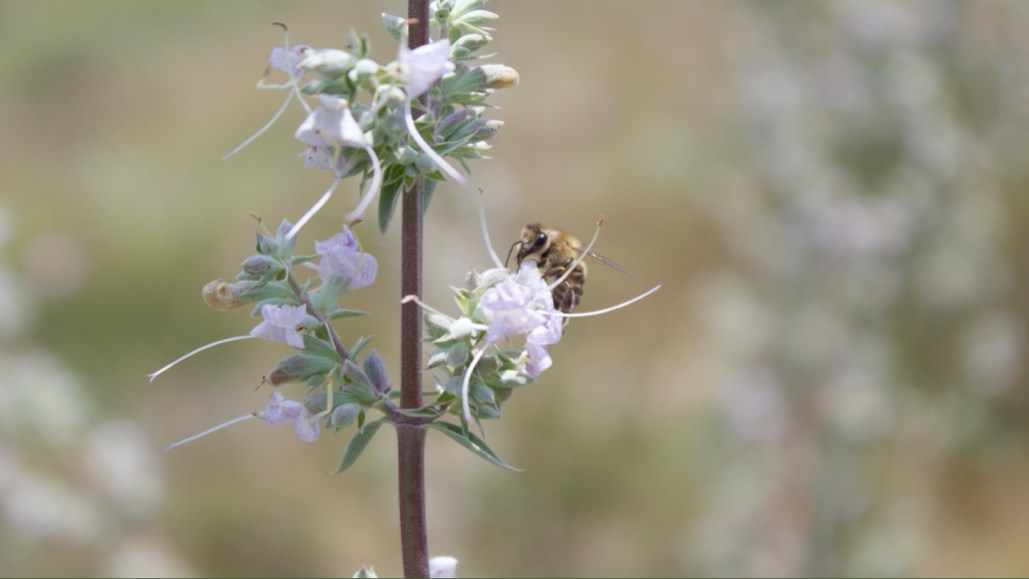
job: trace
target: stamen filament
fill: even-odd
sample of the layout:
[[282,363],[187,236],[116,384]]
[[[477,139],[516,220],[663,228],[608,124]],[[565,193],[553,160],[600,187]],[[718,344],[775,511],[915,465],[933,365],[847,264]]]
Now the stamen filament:
[[450,178],[462,185],[467,185],[466,179],[450,165],[434,150],[427,144],[418,131],[415,125],[411,108],[410,99],[405,104],[405,123],[410,135],[422,150],[436,165],[440,170]]
[[381,187],[382,179],[382,172],[379,159],[370,145],[366,145],[364,148],[371,160],[373,168],[373,177],[370,185],[356,208],[344,217],[344,222],[350,222],[361,216],[368,207],[372,200],[375,199]]
[[552,290],[565,281],[565,280],[585,258],[591,250],[597,239],[603,222],[603,216],[599,220],[593,236],[588,245],[566,269],[563,275],[552,283],[548,285],[548,290]]
[[478,208],[481,228],[487,249],[491,258],[498,269],[503,269],[504,267],[494,249],[492,246],[487,224],[485,212],[484,196],[480,188],[480,194]]
[[211,428],[200,433],[174,443],[168,444],[165,447],[165,452],[167,452],[174,448],[203,437],[216,431],[254,417],[256,416],[252,413],[231,420]]
[[342,178],[342,175],[337,175],[328,189],[324,192],[322,196],[300,219],[290,230],[286,235],[286,239],[292,239],[305,224],[328,202]]
[[243,335],[224,339],[213,342],[200,347],[184,355],[158,370],[148,375],[148,382],[152,382],[158,376],[184,360],[198,353],[216,346],[231,342],[254,338],[254,336],[248,335]]
[[221,161],[229,158],[240,151],[262,135],[276,122],[284,112],[295,94],[291,90],[281,104],[278,109],[266,124],[230,151],[221,157]]
[[470,423],[472,418],[470,412],[469,396],[470,384],[470,380],[472,372],[484,354],[487,348],[481,348],[474,356],[471,361],[468,369],[465,374],[462,385],[462,412],[465,423]]
[[650,290],[623,303],[600,310],[578,313],[570,313],[554,312],[553,315],[566,318],[577,317],[586,317],[604,314],[630,305],[646,297],[660,289],[661,285],[659,284]]
[[413,301],[419,305],[423,309],[452,321],[455,321],[452,317],[441,312],[430,306],[418,298],[418,296],[412,294],[407,296],[406,296],[401,300],[401,304],[409,303]]
[[[308,114],[311,114],[311,109],[299,91],[298,84],[299,77],[295,77],[291,68],[287,73],[289,80],[288,84],[290,91],[285,98],[279,108],[268,122],[256,132],[241,143],[225,155],[220,159],[225,160],[237,153],[259,137],[271,127],[279,118],[283,113],[291,100],[295,96]],[[290,50],[288,31],[284,27],[284,33],[283,50],[289,63],[288,57]],[[272,88],[282,88],[282,85],[277,85]],[[259,88],[263,88],[261,82],[258,83]]]

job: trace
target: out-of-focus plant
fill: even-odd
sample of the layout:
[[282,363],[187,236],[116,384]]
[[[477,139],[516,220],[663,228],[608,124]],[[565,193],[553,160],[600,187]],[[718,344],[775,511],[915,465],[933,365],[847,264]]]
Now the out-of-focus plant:
[[[133,421],[104,415],[90,397],[88,384],[58,356],[26,336],[39,307],[35,294],[6,259],[0,258],[0,391],[0,529],[0,557],[5,575],[90,574],[109,576],[134,576],[154,573],[179,576],[193,574],[163,534],[139,524],[158,512],[164,485],[162,466],[139,425]],[[5,245],[12,226],[5,206],[0,205],[0,250]],[[52,559],[53,545],[61,545],[63,564]]]
[[[1023,102],[998,97],[1025,93],[1025,77],[988,74],[989,66],[971,67],[978,42],[959,39],[959,5],[834,2],[813,10],[784,5],[751,5],[740,11],[739,24],[747,33],[748,48],[732,56],[737,71],[740,148],[753,171],[724,176],[731,193],[704,199],[704,209],[724,231],[732,267],[709,276],[698,293],[697,316],[710,333],[708,357],[725,360],[724,379],[717,387],[724,412],[716,456],[741,457],[717,470],[690,556],[698,574],[908,575],[927,534],[930,473],[988,429],[987,408],[999,409],[1024,368],[1025,325],[1008,282],[1014,275],[1004,257],[1003,172],[1010,169],[1007,127],[1029,119]],[[1021,82],[1020,90],[1000,85]]]

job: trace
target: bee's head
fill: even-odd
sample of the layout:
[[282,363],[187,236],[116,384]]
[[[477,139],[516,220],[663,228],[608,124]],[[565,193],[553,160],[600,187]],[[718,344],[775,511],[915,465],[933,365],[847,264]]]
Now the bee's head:
[[517,247],[516,261],[519,265],[526,259],[534,259],[539,261],[541,257],[551,246],[551,239],[539,223],[534,223],[523,227],[521,239],[514,244],[508,254],[508,261],[511,253]]

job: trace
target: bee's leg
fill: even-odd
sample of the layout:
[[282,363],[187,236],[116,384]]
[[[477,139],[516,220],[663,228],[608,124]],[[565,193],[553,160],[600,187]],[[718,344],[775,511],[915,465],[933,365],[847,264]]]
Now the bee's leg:
[[559,265],[553,267],[546,271],[543,275],[544,279],[551,280],[555,280],[563,276],[567,268],[563,265]]

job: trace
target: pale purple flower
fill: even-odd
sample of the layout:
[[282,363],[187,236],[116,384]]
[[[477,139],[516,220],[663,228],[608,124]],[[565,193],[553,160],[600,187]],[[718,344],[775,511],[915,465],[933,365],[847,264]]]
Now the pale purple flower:
[[534,380],[538,378],[540,374],[549,368],[552,364],[552,359],[543,345],[536,344],[529,342],[526,346],[527,359],[524,368],[525,374]]
[[[551,294],[538,272],[535,262],[527,260],[515,275],[508,275],[501,281],[485,291],[479,301],[479,305],[486,314],[489,324],[486,337],[486,346],[494,344],[500,340],[517,334],[528,335],[546,325],[554,326],[550,320],[555,319]],[[542,345],[553,343],[560,339],[560,332],[556,340],[537,342]],[[560,327],[559,319],[555,324]]]
[[294,427],[294,432],[298,439],[305,442],[312,442],[316,440],[320,432],[320,421],[311,415],[303,405],[299,402],[287,399],[276,389],[272,394],[263,411],[255,412],[254,416],[272,425],[278,425],[292,423]]
[[432,84],[445,74],[455,69],[454,63],[449,60],[450,48],[450,40],[444,39],[433,43],[423,45],[411,50],[405,46],[401,47],[398,61],[400,73],[407,85],[408,97],[412,99],[419,97],[430,88]]
[[274,47],[271,51],[268,60],[271,67],[286,73],[292,78],[300,77],[304,72],[299,68],[299,64],[304,60],[306,51],[310,50],[310,46],[304,45],[291,46],[288,51],[283,47]]
[[263,411],[252,412],[220,424],[195,435],[171,444],[166,445],[166,451],[203,437],[227,427],[252,418],[258,418],[270,424],[277,425],[292,423],[296,437],[305,442],[313,442],[318,438],[320,431],[320,417],[312,416],[301,403],[287,399],[276,389],[269,399]]
[[261,315],[264,320],[251,330],[250,335],[259,338],[285,343],[299,349],[303,349],[304,345],[303,338],[296,329],[307,317],[305,306],[288,306],[262,305],[261,310]]
[[349,281],[349,289],[358,288],[367,286],[374,282],[377,273],[378,265],[376,260],[372,255],[359,251],[357,242],[348,227],[344,225],[342,233],[336,234],[327,241],[315,243],[315,250],[321,257],[319,264],[315,266],[323,280],[329,279],[333,277],[341,277]]

